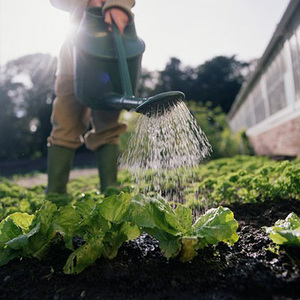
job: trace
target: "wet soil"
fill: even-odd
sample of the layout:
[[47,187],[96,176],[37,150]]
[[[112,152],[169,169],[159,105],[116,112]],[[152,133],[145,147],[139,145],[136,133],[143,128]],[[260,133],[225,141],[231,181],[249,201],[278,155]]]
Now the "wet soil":
[[277,219],[284,218],[292,211],[300,215],[300,201],[278,199],[274,201],[267,201],[263,203],[247,204],[237,204],[230,207],[239,223],[239,231],[240,239],[233,247],[222,243],[215,247],[209,247],[200,251],[198,256],[190,263],[181,263],[175,259],[167,261],[160,252],[158,242],[145,234],[135,241],[130,241],[122,246],[117,257],[110,261],[100,258],[94,265],[78,275],[63,275],[62,268],[69,253],[52,249],[47,260],[42,262],[32,259],[15,260],[0,268],[0,299],[7,299],[153,299],[280,299],[300,299],[300,248],[286,248],[277,254],[271,252],[266,249],[272,244],[261,228],[263,226],[271,226]]

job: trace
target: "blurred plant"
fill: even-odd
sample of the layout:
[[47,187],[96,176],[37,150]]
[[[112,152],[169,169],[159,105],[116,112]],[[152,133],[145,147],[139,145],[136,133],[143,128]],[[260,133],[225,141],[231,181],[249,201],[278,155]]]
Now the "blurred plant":
[[213,151],[210,158],[231,157],[238,154],[251,154],[253,153],[251,149],[247,140],[247,137],[244,132],[242,132],[235,134],[232,133],[229,127],[226,114],[222,111],[220,107],[212,108],[211,102],[202,103],[191,101],[186,103],[197,121],[198,125],[200,126],[207,136],[209,141],[212,146]]

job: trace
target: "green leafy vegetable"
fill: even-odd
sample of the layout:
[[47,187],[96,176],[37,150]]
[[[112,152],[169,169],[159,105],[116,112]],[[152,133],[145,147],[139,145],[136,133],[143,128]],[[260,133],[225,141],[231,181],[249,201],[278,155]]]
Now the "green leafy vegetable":
[[75,250],[69,257],[63,269],[64,273],[67,274],[81,273],[83,270],[94,263],[96,259],[100,257],[102,253],[103,245],[103,239],[97,236],[93,237],[86,243],[82,246]]
[[[220,241],[232,243],[239,239],[236,233],[237,223],[234,219],[233,214],[228,208],[221,207],[209,210],[193,224],[193,215],[191,209],[180,205],[174,210],[166,200],[161,197],[148,197],[140,195],[132,198],[131,194],[121,193],[117,195],[113,195],[105,198],[101,197],[97,198],[83,197],[78,201],[59,208],[54,204],[46,200],[34,216],[26,213],[14,213],[3,220],[0,224],[0,264],[3,265],[13,258],[23,256],[42,258],[46,255],[48,248],[54,243],[62,243],[72,251],[64,267],[64,273],[69,274],[79,273],[92,264],[101,256],[110,259],[114,258],[124,242],[137,238],[141,232],[147,232],[159,241],[161,250],[166,258],[177,257],[182,261],[189,261],[197,255],[197,250],[211,244],[216,244]],[[79,244],[74,243],[74,237],[80,240]]]
[[46,201],[42,206],[35,216],[29,215],[26,213],[15,213],[9,216],[0,223],[0,265],[4,265],[11,259],[21,256],[27,256],[41,258],[44,252],[48,247],[51,241],[55,238],[56,234],[52,227],[52,218],[53,214],[56,210],[56,205]]
[[[84,244],[78,248],[70,255],[64,268],[64,272],[68,274],[79,273],[87,267],[94,263],[96,259],[102,256],[109,259],[114,258],[117,254],[119,249],[124,242],[137,238],[140,234],[139,226],[127,221],[131,199],[130,195],[121,193],[120,195],[113,195],[104,199],[100,199],[98,203],[94,203],[94,207],[90,201],[90,210],[84,210],[84,202],[77,206],[73,206],[69,205],[60,210],[59,215],[57,228],[63,222],[65,215],[60,215],[65,211],[73,216],[73,222],[70,218],[72,224],[62,227],[64,237],[69,249],[73,249],[72,240],[73,236],[83,236]],[[62,222],[58,222],[61,218]]]
[[197,254],[197,250],[206,246],[216,244],[221,241],[232,244],[236,242],[239,238],[236,232],[238,227],[238,224],[234,217],[233,213],[227,208],[220,207],[216,209],[211,209],[197,219],[192,226],[193,217],[191,209],[179,205],[174,211],[170,206],[163,198],[156,199],[143,196],[139,196],[136,200],[132,202],[133,207],[132,220],[141,227],[145,231],[151,235],[159,241],[161,250],[167,258],[175,257],[179,255],[180,261],[187,261],[193,259]]
[[181,206],[177,206],[175,210],[175,216],[180,226],[181,230],[183,233],[188,232],[191,228],[193,221],[193,214],[191,210],[187,207],[180,205]]
[[220,241],[227,242],[231,244],[235,243],[239,238],[236,232],[238,225],[237,221],[234,218],[233,212],[230,209],[222,207],[212,209],[208,210],[205,214],[199,217],[199,218],[192,227],[192,235],[199,238],[198,248],[202,248],[210,244],[215,244]]
[[279,220],[275,222],[274,226],[270,227],[263,227],[263,228],[273,242],[279,245],[297,246],[300,247],[300,219],[296,214],[292,212],[287,216],[285,220]]
[[121,193],[119,196],[113,195],[109,197],[103,199],[102,203],[99,206],[99,212],[102,217],[111,222],[118,223],[122,222],[126,216],[128,212],[128,208],[131,202],[131,198],[130,194],[125,194]]

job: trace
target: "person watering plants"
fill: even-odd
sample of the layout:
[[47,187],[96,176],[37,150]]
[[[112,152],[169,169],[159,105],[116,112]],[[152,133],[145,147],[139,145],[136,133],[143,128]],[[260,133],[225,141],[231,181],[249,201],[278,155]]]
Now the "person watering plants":
[[[94,110],[81,104],[76,98],[74,93],[72,39],[67,37],[61,49],[60,53],[55,85],[55,91],[56,97],[53,103],[52,115],[51,116],[52,130],[47,142],[48,148],[48,178],[47,193],[66,193],[66,188],[75,152],[84,142],[86,147],[96,153],[97,164],[99,171],[101,190],[102,192],[109,186],[116,185],[117,171],[118,141],[119,135],[126,131],[126,125],[118,122],[120,110],[107,111],[105,110]],[[102,11],[110,31],[113,21],[122,35],[125,27],[132,21],[133,17],[131,9],[136,2],[132,0],[50,0],[51,4],[55,7],[69,12],[71,21],[76,30],[82,18],[85,9],[90,6],[97,6],[102,7]],[[90,124],[92,129],[88,131]]]

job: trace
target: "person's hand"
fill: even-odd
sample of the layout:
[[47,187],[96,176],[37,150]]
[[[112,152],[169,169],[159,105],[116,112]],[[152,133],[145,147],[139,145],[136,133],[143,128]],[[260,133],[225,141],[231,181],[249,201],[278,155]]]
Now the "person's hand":
[[[106,11],[105,16],[105,21],[109,26],[109,30],[112,31],[112,26],[113,22],[115,23],[119,30],[122,35],[124,31],[124,29],[127,25],[129,21],[129,18],[126,12],[121,9],[117,8],[111,8]],[[106,0],[90,0],[88,4],[88,6],[95,6],[102,7],[104,4]]]
[[123,34],[124,30],[124,29],[127,25],[129,21],[129,18],[126,12],[118,8],[110,8],[105,14],[105,21],[109,26],[109,30],[112,31],[112,23],[114,22],[118,28],[121,34]]

